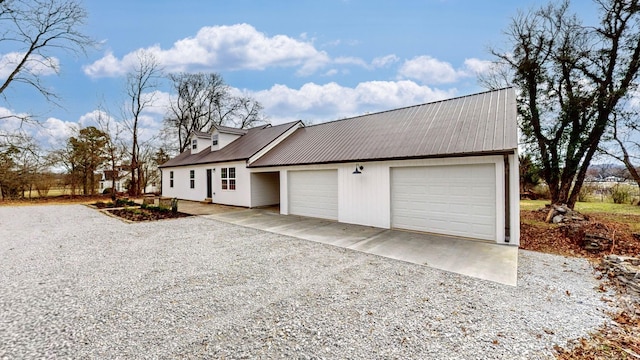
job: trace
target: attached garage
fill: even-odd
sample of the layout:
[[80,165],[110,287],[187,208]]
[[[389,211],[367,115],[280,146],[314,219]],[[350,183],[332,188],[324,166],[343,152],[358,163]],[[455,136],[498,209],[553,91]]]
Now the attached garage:
[[280,209],[282,213],[332,219],[351,224],[426,232],[464,238],[486,240],[503,244],[519,245],[518,157],[516,93],[511,87],[467,96],[302,127],[278,145],[248,164],[257,171],[280,171]]
[[338,179],[337,170],[311,170],[307,171],[288,171],[288,193],[289,205],[288,203],[289,214],[313,217],[334,220],[338,220]]
[[393,228],[421,231],[496,241],[496,194],[495,163],[485,164],[391,168],[391,224]]

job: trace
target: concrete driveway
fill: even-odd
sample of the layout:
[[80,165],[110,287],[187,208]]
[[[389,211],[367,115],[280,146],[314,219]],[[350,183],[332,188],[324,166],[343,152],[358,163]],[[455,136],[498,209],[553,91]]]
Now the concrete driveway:
[[194,202],[181,201],[179,207],[181,211],[247,227],[322,243],[431,267],[473,277],[513,286],[517,286],[517,273],[518,247],[509,246],[439,235],[377,228],[373,227],[340,223],[328,220],[290,215],[281,215],[272,209],[248,209],[210,204],[202,204]]

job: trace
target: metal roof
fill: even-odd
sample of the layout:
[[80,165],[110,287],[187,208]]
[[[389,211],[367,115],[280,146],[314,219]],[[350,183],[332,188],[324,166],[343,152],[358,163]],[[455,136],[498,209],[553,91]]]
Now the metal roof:
[[168,167],[183,166],[210,163],[215,163],[242,160],[246,160],[262,149],[290,129],[298,124],[301,121],[296,121],[275,126],[266,125],[245,130],[246,133],[226,146],[219,150],[211,151],[210,146],[195,154],[191,154],[191,150],[187,150],[175,157],[160,166],[161,168]]
[[[214,127],[219,131],[217,132],[231,134],[242,135],[246,134],[248,130],[246,129],[241,129],[230,127],[219,125],[214,125]],[[269,126],[271,125],[264,125],[257,127],[258,128],[264,128]]]
[[515,91],[511,88],[507,88],[435,102],[309,126],[298,130],[263,156],[249,166],[258,167],[339,162],[455,156],[478,154],[512,153],[517,147],[517,116]]
[[197,131],[193,131],[193,133],[196,137],[203,138],[210,138],[211,134],[210,134],[206,132]]

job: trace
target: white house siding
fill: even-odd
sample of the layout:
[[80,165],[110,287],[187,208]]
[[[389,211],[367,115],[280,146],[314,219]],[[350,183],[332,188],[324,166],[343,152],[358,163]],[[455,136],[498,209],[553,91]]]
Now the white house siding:
[[[179,199],[198,201],[202,201],[207,197],[206,170],[211,168],[212,172],[212,199],[214,203],[229,205],[248,207],[250,206],[250,173],[244,161],[236,162],[175,167],[162,169],[162,195],[166,197],[175,197]],[[223,167],[235,167],[236,171],[236,190],[221,190],[220,169]],[[190,170],[195,170],[195,189],[190,189]],[[174,171],[174,187],[170,188],[170,172]]]
[[257,172],[255,173],[251,173],[251,207],[275,205],[279,204],[280,200],[279,173],[277,172],[267,172],[261,173]]
[[[499,243],[505,243],[505,205],[504,161],[503,156],[479,156],[473,157],[367,162],[358,163],[364,167],[361,174],[353,174],[356,163],[295,166],[274,168],[268,170],[275,171],[280,171],[280,209],[282,214],[289,214],[288,203],[288,171],[305,170],[334,169],[338,170],[338,221],[343,222],[385,228],[391,228],[391,169],[395,167],[461,165],[490,163],[495,165],[495,206],[496,212],[495,241]],[[510,213],[510,244],[519,245],[519,211],[517,161],[517,155],[510,155]]]

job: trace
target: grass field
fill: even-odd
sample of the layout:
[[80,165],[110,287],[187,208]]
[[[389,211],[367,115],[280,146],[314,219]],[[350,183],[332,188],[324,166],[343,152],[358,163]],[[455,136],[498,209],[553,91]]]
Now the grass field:
[[[640,206],[625,204],[616,204],[608,202],[577,202],[575,208],[579,212],[594,217],[601,221],[617,222],[629,225],[632,232],[640,232],[640,222],[637,217],[640,216]],[[546,204],[550,204],[548,200],[521,200],[520,203],[521,210],[529,211],[543,208]],[[524,222],[532,222],[529,220],[521,220]]]
[[[625,204],[617,204],[606,202],[577,202],[575,208],[575,210],[585,214],[594,213],[626,214],[633,215],[640,215],[640,206]],[[545,205],[550,203],[549,200],[521,200],[520,203],[521,210],[536,210],[544,207]]]

